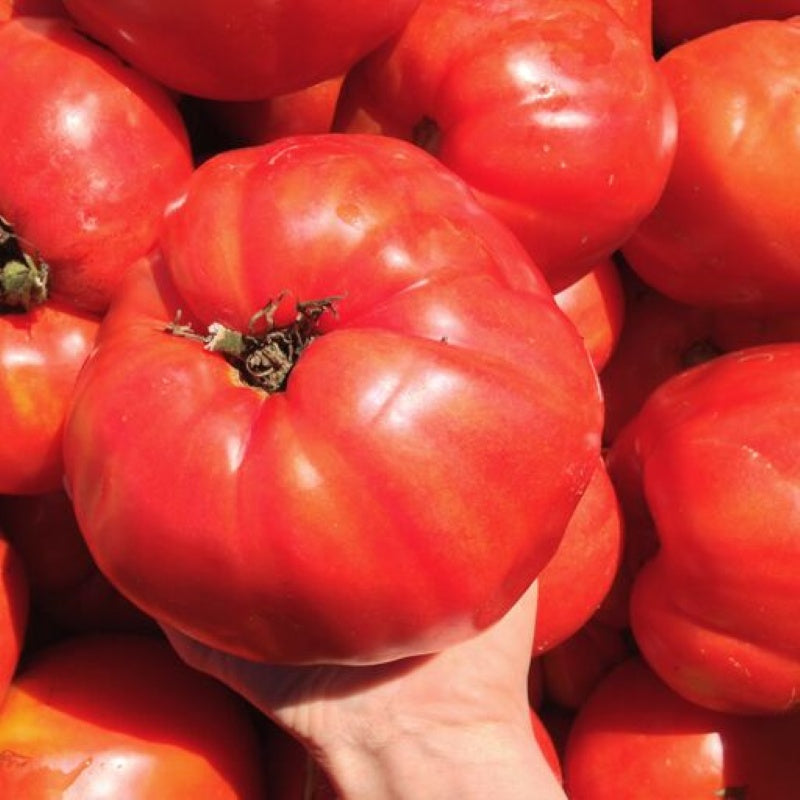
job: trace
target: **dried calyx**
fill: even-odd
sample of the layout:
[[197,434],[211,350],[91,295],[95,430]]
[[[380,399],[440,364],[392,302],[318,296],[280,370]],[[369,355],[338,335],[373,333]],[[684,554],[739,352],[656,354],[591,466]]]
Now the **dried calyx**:
[[49,280],[49,270],[47,264],[36,255],[31,255],[25,252],[12,224],[0,215],[0,311],[9,312],[25,312],[47,300]]
[[285,296],[285,292],[269,302],[251,317],[247,332],[243,333],[218,323],[210,324],[205,335],[195,332],[190,324],[182,324],[180,310],[174,321],[167,326],[166,331],[171,334],[201,341],[206,350],[222,354],[229,362],[238,369],[244,381],[271,394],[285,389],[288,376],[304,350],[312,341],[322,334],[318,324],[320,317],[327,312],[336,315],[335,303],[343,298],[336,296],[296,303],[294,319],[288,324],[276,327],[274,319],[277,310]]

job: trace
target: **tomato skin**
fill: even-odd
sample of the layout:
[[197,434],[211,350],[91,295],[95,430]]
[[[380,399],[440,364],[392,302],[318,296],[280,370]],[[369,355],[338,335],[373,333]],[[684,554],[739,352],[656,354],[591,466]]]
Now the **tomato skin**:
[[32,603],[40,619],[44,617],[63,631],[82,632],[118,631],[123,632],[152,632],[156,627],[154,623],[118,593],[98,570],[87,549],[77,525],[71,503],[62,488],[45,494],[0,496],[0,526],[24,563]]
[[675,118],[672,98],[647,46],[606,4],[595,0],[456,0],[424,0],[401,33],[348,71],[334,124],[336,131],[380,133],[419,142],[468,183],[485,206],[511,227],[546,276],[554,292],[561,290],[590,270],[596,262],[610,255],[654,207],[666,180],[675,149]]
[[13,545],[4,536],[0,527],[0,703],[2,703],[19,661],[24,644],[29,615],[29,586],[23,562]]
[[225,687],[183,664],[164,640],[146,636],[107,634],[71,638],[35,652],[12,683],[0,715],[0,791],[4,797],[115,797],[133,800],[156,797],[171,800],[194,796],[218,800],[259,800],[265,796],[262,761],[257,737],[244,703]]
[[189,143],[181,118],[164,90],[127,67],[108,51],[77,33],[66,20],[19,18],[0,26],[0,128],[4,133],[4,145],[0,151],[0,172],[5,178],[0,189],[0,215],[13,224],[26,249],[37,253],[51,268],[52,296],[88,311],[102,314],[123,270],[152,247],[166,207],[179,194],[192,169]]
[[255,100],[295,91],[344,72],[357,60],[401,28],[420,0],[385,0],[379,4],[366,0],[350,0],[333,4],[326,0],[233,0],[222,4],[214,0],[178,0],[168,3],[142,3],[137,0],[66,0],[63,4],[84,30],[110,47],[138,69],[179,92],[212,99],[229,100]]
[[657,0],[653,4],[653,35],[660,50],[667,50],[684,42],[715,30],[748,20],[759,19],[783,19],[800,14],[800,2],[796,0],[727,0],[723,4],[713,0]]
[[597,372],[602,373],[619,341],[625,317],[625,299],[623,285],[614,261],[609,258],[601,261],[585,275],[555,295],[555,301],[573,322],[584,339]]
[[653,32],[653,0],[607,0],[608,5],[636,32],[648,46],[652,46]]
[[800,734],[800,716],[788,715],[754,717],[717,712],[692,704],[670,690],[639,658],[631,658],[608,675],[578,711],[568,737],[563,762],[565,788],[570,800],[675,800],[708,800],[719,797],[745,797],[749,800],[767,800],[794,796],[800,776],[796,754],[797,739]]
[[93,346],[99,323],[95,317],[74,310],[63,304],[53,301],[23,313],[0,314],[0,414],[4,421],[4,430],[0,442],[0,494],[32,494],[54,490],[63,484],[63,458],[61,445],[65,416],[77,375]]
[[[81,528],[100,569],[126,594],[155,617],[215,646],[271,662],[376,661],[437,649],[485,627],[504,613],[549,560],[597,463],[602,412],[597,380],[583,343],[515,238],[477,204],[464,184],[420,149],[390,138],[331,135],[293,138],[215,157],[196,170],[184,203],[168,217],[162,262],[140,265],[103,321],[97,347],[81,375],[65,437],[67,483]],[[285,289],[295,298],[341,297],[319,336],[303,352],[284,391],[271,395],[244,384],[235,369],[197,342],[164,332],[179,308],[198,330],[216,320],[245,331],[254,312]]]
[[28,16],[66,16],[66,11],[61,0],[0,0],[0,22],[7,21],[13,17]]
[[543,569],[539,578],[539,598],[533,648],[533,656],[540,655],[561,643],[587,622],[598,608],[611,587],[619,565],[622,548],[622,520],[614,488],[604,465],[601,461],[577,505],[554,556]]
[[541,668],[543,697],[549,703],[554,703],[561,708],[576,711],[581,708],[591,693],[614,667],[634,654],[634,649],[625,631],[605,624],[593,616],[571,636],[540,656],[539,660]]
[[284,136],[327,133],[331,131],[335,110],[344,76],[339,75],[296,91],[261,100],[247,101],[208,101],[203,104],[203,109],[226,140],[232,143],[228,149],[266,143]]
[[613,444],[608,463],[627,474],[630,488],[636,479],[658,538],[658,552],[635,574],[630,609],[632,630],[643,656],[662,679],[682,696],[706,707],[740,713],[774,713],[797,709],[800,684],[800,632],[794,590],[800,559],[800,523],[795,497],[800,479],[800,416],[797,412],[796,388],[800,375],[800,344],[788,343],[749,348],[723,355],[668,380],[657,389]]
[[800,16],[785,21],[761,20],[740,23],[696,38],[670,50],[658,63],[671,88],[677,106],[679,133],[674,165],[659,203],[622,248],[626,260],[645,282],[677,301],[709,308],[728,308],[755,313],[800,311],[800,226],[797,222],[796,186],[800,185],[800,73]]

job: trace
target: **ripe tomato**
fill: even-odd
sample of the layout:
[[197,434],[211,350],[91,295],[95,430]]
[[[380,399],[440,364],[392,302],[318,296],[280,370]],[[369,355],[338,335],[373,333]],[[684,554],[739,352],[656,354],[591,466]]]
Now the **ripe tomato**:
[[571,636],[537,658],[542,676],[542,688],[544,701],[556,704],[560,707],[577,711],[605,676],[617,665],[633,655],[634,648],[625,631],[605,624],[593,617]]
[[800,184],[800,41],[800,16],[785,21],[761,20],[745,22],[709,33],[671,49],[658,63],[671,88],[678,110],[679,134],[675,162],[658,204],[622,248],[625,258],[644,281],[675,300],[705,307],[737,308],[751,312],[800,311],[800,227],[797,210],[797,188]]
[[616,265],[610,257],[601,261],[581,278],[555,295],[555,301],[574,323],[585,342],[597,372],[602,372],[616,347],[620,337],[625,316],[625,302],[623,286]]
[[[145,611],[209,645],[270,662],[371,662],[438,649],[488,626],[512,605],[553,554],[597,463],[602,410],[596,376],[582,341],[513,235],[478,205],[465,184],[421,149],[389,137],[330,134],[285,138],[269,145],[222,153],[196,169],[184,201],[166,219],[162,260],[141,263],[102,322],[97,347],[81,374],[65,436],[67,482],[81,529],[101,570]],[[211,341],[235,344],[226,359]],[[236,341],[251,348],[235,365]]]
[[648,47],[603,1],[582,0],[424,0],[401,33],[361,61],[345,78],[335,123],[335,130],[381,133],[417,142],[468,182],[484,205],[512,228],[556,291],[562,290],[612,253],[655,206],[667,177],[675,149],[675,117],[673,101]]
[[85,31],[107,45],[142,72],[181,92],[208,98],[238,100],[261,99],[301,89],[346,71],[354,62],[401,28],[420,0],[350,0],[333,3],[328,0],[210,0],[175,0],[159,3],[143,3],[136,0],[65,0],[64,4]]
[[108,634],[72,638],[34,653],[12,683],[0,712],[0,795],[10,798],[58,797],[181,800],[190,797],[218,800],[262,800],[265,792],[260,746],[246,706],[221,684],[184,665],[165,641],[154,637]]
[[62,489],[37,495],[0,495],[0,526],[24,563],[32,603],[38,615],[66,631],[151,631],[156,628],[154,623],[118,593],[98,570],[87,549],[76,522],[71,503]]
[[571,518],[555,554],[542,571],[539,580],[539,597],[533,649],[534,655],[540,655],[565,640],[587,622],[600,605],[611,587],[619,564],[622,547],[622,522],[614,488],[601,460]]
[[800,509],[796,501],[800,483],[800,416],[796,391],[800,378],[800,344],[786,343],[751,348],[726,354],[673,377],[659,387],[613,443],[608,467],[623,470],[629,492],[636,483],[658,538],[658,551],[636,574],[631,597],[631,627],[644,657],[662,679],[682,696],[707,707],[735,712],[772,713],[797,709],[800,696],[800,628],[795,591],[800,562]]
[[75,32],[64,19],[16,18],[0,26],[0,128],[4,136],[0,155],[0,214],[13,225],[28,251],[39,255],[51,268],[52,296],[93,312],[103,312],[123,270],[152,247],[166,207],[180,192],[192,169],[188,139],[180,116],[164,90],[129,68],[102,47]]
[[800,735],[800,715],[754,717],[717,712],[699,707],[674,693],[650,671],[641,660],[633,658],[620,665],[604,679],[579,710],[568,735],[563,762],[565,789],[570,800],[709,800],[719,798],[766,800],[794,797],[800,777],[800,765],[797,758],[797,742]]
[[53,491],[62,486],[63,472],[62,437],[65,417],[76,377],[93,345],[99,324],[96,318],[76,311],[61,303],[51,301],[25,312],[17,311],[3,313],[0,289],[0,416],[3,420],[3,434],[0,438],[0,494],[26,494]]
[[207,101],[201,104],[201,110],[226,141],[231,143],[229,148],[262,144],[284,136],[327,133],[331,131],[336,106],[343,78],[339,75],[293,92],[262,100],[246,101]]
[[22,560],[14,548],[2,534],[0,527],[0,704],[2,702],[17,666],[25,640],[29,609],[29,598],[27,577]]

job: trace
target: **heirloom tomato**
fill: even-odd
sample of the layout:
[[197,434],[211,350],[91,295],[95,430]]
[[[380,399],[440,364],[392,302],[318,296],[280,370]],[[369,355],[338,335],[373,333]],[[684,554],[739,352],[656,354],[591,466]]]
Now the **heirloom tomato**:
[[728,353],[674,376],[659,386],[617,437],[608,456],[609,472],[626,476],[626,495],[640,494],[640,504],[652,518],[654,553],[635,574],[630,604],[631,626],[641,653],[657,674],[679,694],[701,705],[730,712],[771,713],[797,710],[800,702],[800,616],[797,612],[797,577],[800,567],[800,407],[796,399],[800,382],[800,343],[758,346]]
[[668,51],[657,63],[671,89],[677,108],[679,133],[674,164],[659,202],[621,249],[627,261],[644,281],[675,300],[704,307],[735,308],[750,312],[800,311],[800,218],[797,199],[800,182],[800,16],[785,20],[758,20],[739,23],[695,38]]
[[120,798],[127,800],[184,800],[189,797],[218,800],[261,800],[266,797],[260,744],[246,704],[221,684],[184,665],[163,639],[130,634],[96,635],[71,638],[35,651],[18,672],[0,709],[0,795],[7,798]]
[[238,100],[261,99],[294,91],[345,72],[354,62],[402,27],[420,0],[338,0],[225,0],[175,0],[143,3],[138,0],[64,0],[64,5],[87,33],[108,46],[145,74],[180,92],[208,98]]
[[101,570],[127,595],[154,617],[205,643],[255,659],[286,663],[373,662],[438,649],[481,630],[504,614],[551,558],[599,457],[602,407],[596,375],[583,342],[515,237],[480,206],[460,179],[419,148],[390,137],[329,134],[284,138],[264,146],[224,152],[200,165],[167,220],[159,254],[139,263],[103,321],[97,346],[80,376],[65,437],[67,483],[82,531]]
[[560,291],[617,249],[655,205],[663,189],[675,150],[675,115],[672,97],[647,45],[609,6],[598,0],[424,0],[402,31],[357,64],[346,76],[334,124],[336,131],[381,133],[416,142],[468,182],[484,206],[510,226],[546,276],[553,291]]
[[0,26],[0,131],[4,143],[0,150],[0,215],[13,226],[28,252],[49,264],[52,296],[91,312],[102,313],[123,270],[152,247],[166,206],[178,196],[193,167],[185,127],[171,99],[162,88],[135,72],[102,47],[76,32],[65,19],[16,18]]
[[632,658],[617,666],[598,686],[577,713],[567,739],[563,763],[565,789],[570,800],[752,800],[776,800],[795,796],[800,778],[800,763],[797,758],[797,743],[800,736],[800,715],[748,716],[724,713],[699,707],[674,693],[638,658]]

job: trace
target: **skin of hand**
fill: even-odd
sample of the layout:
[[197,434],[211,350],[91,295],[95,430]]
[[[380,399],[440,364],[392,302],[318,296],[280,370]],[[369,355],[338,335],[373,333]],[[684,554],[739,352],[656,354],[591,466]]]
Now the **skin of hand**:
[[303,743],[327,774],[340,798],[439,800],[486,798],[491,791],[494,800],[564,800],[565,795],[535,741],[531,726],[527,684],[537,599],[536,582],[500,621],[468,640],[434,654],[375,665],[276,666],[252,662],[212,649],[168,627],[164,631],[184,662],[221,680]]

